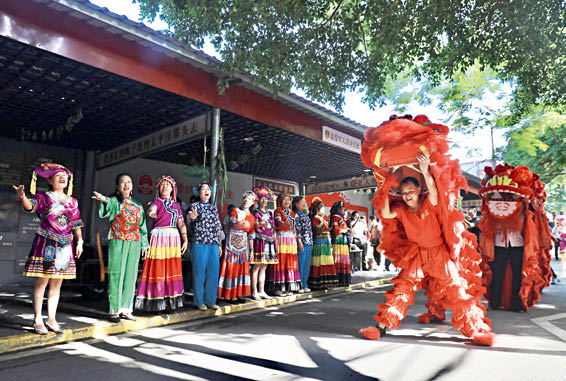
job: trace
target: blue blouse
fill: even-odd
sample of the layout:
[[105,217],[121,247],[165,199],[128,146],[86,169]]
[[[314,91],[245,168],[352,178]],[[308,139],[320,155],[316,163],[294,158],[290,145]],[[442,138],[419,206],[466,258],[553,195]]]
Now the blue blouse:
[[220,221],[217,207],[209,202],[201,202],[203,201],[194,203],[189,206],[189,211],[197,211],[198,215],[196,219],[192,220],[192,229],[193,243],[202,244],[220,244],[219,237],[219,232],[222,231],[222,226]]
[[304,214],[304,213],[300,211],[296,213],[295,224],[297,238],[301,238],[303,245],[313,245],[313,241],[312,224],[309,216]]

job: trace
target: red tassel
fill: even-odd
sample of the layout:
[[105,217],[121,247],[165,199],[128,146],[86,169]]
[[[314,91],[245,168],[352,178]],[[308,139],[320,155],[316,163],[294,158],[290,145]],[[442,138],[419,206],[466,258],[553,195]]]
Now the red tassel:
[[493,346],[494,338],[495,338],[495,334],[491,332],[482,332],[484,333],[479,333],[473,336],[473,342],[478,345],[485,346]]
[[359,333],[365,338],[371,340],[378,340],[381,336],[380,332],[374,325],[373,327],[369,327],[362,329],[359,330]]

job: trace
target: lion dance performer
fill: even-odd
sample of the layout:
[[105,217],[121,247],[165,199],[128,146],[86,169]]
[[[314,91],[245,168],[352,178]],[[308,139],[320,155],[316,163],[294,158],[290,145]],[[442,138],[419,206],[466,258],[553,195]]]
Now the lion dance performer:
[[396,330],[408,312],[408,306],[414,303],[414,295],[422,286],[426,291],[428,312],[418,318],[423,324],[435,320],[444,320],[444,309],[452,309],[452,325],[479,345],[492,345],[494,336],[489,319],[485,317],[486,310],[480,299],[485,289],[481,286],[480,255],[475,249],[476,237],[464,229],[463,223],[464,217],[455,207],[460,188],[467,185],[459,170],[458,162],[449,158],[447,138],[448,130],[446,126],[431,123],[426,116],[420,115],[412,119],[409,115],[399,119],[394,116],[376,128],[366,130],[361,157],[365,166],[373,168],[378,185],[373,202],[383,223],[382,239],[380,248],[396,267],[401,269],[399,275],[392,280],[394,287],[385,293],[386,301],[378,306],[378,313],[373,317],[379,324],[359,331],[367,339],[378,339],[386,333],[386,327]]
[[551,266],[552,256],[553,242],[555,239],[552,235],[548,218],[546,214],[544,206],[546,201],[547,195],[545,191],[545,184],[540,179],[539,175],[535,173],[533,175],[533,197],[531,201],[531,207],[533,211],[537,235],[538,247],[538,261],[543,283],[541,283],[539,293],[544,288],[550,285],[555,274],[554,275]]
[[535,175],[525,166],[516,167],[506,164],[500,164],[493,168],[489,166],[484,169],[486,175],[482,181],[480,192],[482,199],[482,219],[479,226],[482,231],[480,246],[482,257],[483,284],[487,289],[486,296],[492,309],[507,309],[518,312],[525,311],[540,299],[541,290],[550,284],[551,277],[550,260],[550,234],[543,206],[544,186]]

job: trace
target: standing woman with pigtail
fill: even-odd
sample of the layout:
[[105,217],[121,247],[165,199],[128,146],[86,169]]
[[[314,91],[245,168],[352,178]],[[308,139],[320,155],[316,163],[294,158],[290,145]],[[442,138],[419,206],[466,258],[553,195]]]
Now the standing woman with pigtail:
[[111,227],[108,236],[108,266],[109,284],[108,289],[110,318],[110,322],[120,322],[121,317],[128,320],[138,320],[132,313],[133,309],[134,297],[140,254],[145,258],[149,245],[144,210],[142,204],[132,197],[133,186],[132,177],[124,173],[116,176],[116,191],[112,196],[108,197],[94,191],[92,198],[100,201],[99,214],[100,218],[108,218],[111,222]]
[[[81,231],[83,224],[81,219],[77,200],[71,196],[72,192],[72,173],[66,168],[60,165],[52,163],[43,163],[34,169],[30,191],[34,196],[29,200],[25,194],[24,185],[14,187],[25,211],[30,213],[35,212],[41,221],[25,266],[24,275],[36,278],[33,299],[34,315],[34,332],[43,335],[48,334],[48,329],[57,333],[64,332],[56,320],[56,311],[63,279],[74,279],[76,275],[75,258],[79,258],[83,250],[83,241]],[[48,180],[51,191],[36,193],[36,181],[37,175]],[[42,309],[45,288],[49,283],[49,288],[47,301],[48,313],[47,322],[43,322]],[[63,192],[68,185],[67,195]]]
[[345,210],[343,201],[336,201],[332,207],[330,213],[330,217],[332,244],[332,249],[336,271],[339,283],[339,286],[348,286],[351,282],[351,272],[348,240],[347,235],[351,230],[348,226],[344,218]]
[[298,293],[310,292],[311,291],[308,287],[308,283],[311,263],[311,257],[313,245],[313,235],[311,219],[309,215],[308,207],[305,198],[302,196],[297,196],[293,198],[292,205],[292,209],[296,216],[295,222],[298,254],[298,264],[301,282],[301,288]]
[[162,176],[156,184],[157,193],[148,210],[148,216],[155,219],[154,225],[151,234],[149,251],[145,260],[136,298],[135,308],[147,311],[172,311],[183,306],[183,298],[184,290],[182,272],[182,255],[187,249],[188,242],[187,231],[181,207],[177,200],[177,188],[174,179],[168,176]]
[[290,194],[283,192],[278,196],[278,207],[275,211],[275,223],[277,235],[276,239],[279,261],[277,264],[273,264],[268,267],[267,274],[266,288],[277,296],[286,296],[291,294],[300,290],[301,286],[300,275],[298,266],[297,245],[295,230],[295,214],[291,209],[292,200]]
[[268,201],[271,199],[272,191],[268,188],[264,186],[254,187],[253,191],[256,195],[258,200],[257,206],[252,213],[255,219],[255,234],[253,254],[250,263],[253,265],[251,277],[252,287],[252,295],[255,300],[268,299],[272,299],[265,291],[265,282],[267,265],[278,264],[278,259],[276,243],[275,224],[273,213],[267,209]]
[[330,229],[325,218],[325,207],[321,199],[316,197],[311,204],[310,217],[312,221],[313,234],[314,236],[310,276],[307,283],[314,289],[323,289],[332,288],[338,286],[338,280],[333,258],[331,242],[329,236]]

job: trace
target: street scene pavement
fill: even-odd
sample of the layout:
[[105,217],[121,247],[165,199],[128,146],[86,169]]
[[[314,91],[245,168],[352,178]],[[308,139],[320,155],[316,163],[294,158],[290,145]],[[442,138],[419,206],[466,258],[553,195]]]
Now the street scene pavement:
[[[566,332],[566,276],[562,276],[562,281],[545,289],[541,301],[526,313],[490,310],[488,314],[497,336],[493,347],[479,347],[453,329],[448,321],[439,324],[423,325],[417,322],[418,315],[424,311],[424,297],[419,293],[413,306],[399,328],[377,341],[363,340],[357,331],[361,328],[374,324],[372,317],[390,285],[348,292],[336,295],[230,315],[85,341],[71,342],[55,346],[9,354],[0,357],[0,380],[56,380],[65,379],[98,380],[234,380],[241,379],[264,380],[363,380],[367,379],[390,380],[565,380]],[[554,270],[559,270],[559,262],[553,261]]]

